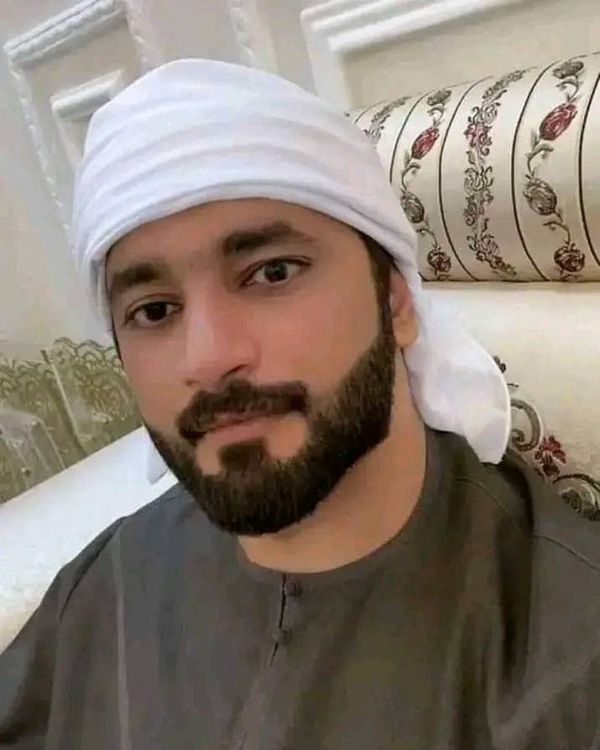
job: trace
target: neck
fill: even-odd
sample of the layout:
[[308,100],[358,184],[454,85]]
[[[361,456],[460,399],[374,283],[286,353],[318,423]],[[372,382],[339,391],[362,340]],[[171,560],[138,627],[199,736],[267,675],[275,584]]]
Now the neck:
[[248,559],[257,565],[291,573],[307,573],[325,571],[340,567],[364,557],[394,537],[406,524],[418,501],[424,481],[426,457],[425,429],[411,401],[408,397],[402,406],[395,405],[389,434],[386,439],[354,465],[344,476],[330,495],[321,502],[313,514],[294,526],[277,533],[256,537],[240,537],[239,541]]

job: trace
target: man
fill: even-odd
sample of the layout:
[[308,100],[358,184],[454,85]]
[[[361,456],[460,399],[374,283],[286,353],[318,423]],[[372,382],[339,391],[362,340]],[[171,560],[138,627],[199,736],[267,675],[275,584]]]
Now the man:
[[0,747],[61,750],[214,748],[268,750],[408,748],[585,749],[600,747],[600,528],[582,519],[512,457],[501,462],[509,429],[508,395],[500,373],[486,353],[427,303],[416,272],[415,240],[367,138],[323,102],[276,76],[220,63],[189,60],[169,64],[142,77],[93,116],[75,192],[73,250],[91,294],[113,334],[153,443],[181,483],[160,499],[112,525],[58,574],[41,605],[0,660]]

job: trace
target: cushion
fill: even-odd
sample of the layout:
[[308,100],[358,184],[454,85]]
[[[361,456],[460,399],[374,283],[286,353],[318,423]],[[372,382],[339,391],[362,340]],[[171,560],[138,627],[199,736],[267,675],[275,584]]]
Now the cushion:
[[537,68],[521,68],[478,81],[445,86],[417,95],[407,93],[347,114],[373,142],[398,196],[399,203],[419,237],[419,268],[429,294],[455,317],[494,355],[508,382],[513,400],[512,447],[548,481],[554,483],[565,501],[591,519],[600,520],[600,383],[594,372],[600,355],[600,275],[600,55],[574,57]]
[[348,114],[372,139],[398,193],[400,204],[419,235],[422,276],[429,280],[576,281],[600,280],[600,96],[597,84],[600,67],[600,56],[574,58],[542,68],[518,69],[496,78],[447,87],[417,96],[405,96]]

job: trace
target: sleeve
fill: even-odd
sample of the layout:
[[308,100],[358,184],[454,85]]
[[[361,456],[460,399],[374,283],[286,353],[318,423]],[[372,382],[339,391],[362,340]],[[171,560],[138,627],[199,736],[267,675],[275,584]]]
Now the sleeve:
[[14,750],[43,750],[50,712],[57,646],[61,637],[60,620],[71,594],[116,531],[124,519],[119,519],[106,529],[56,575],[40,604],[6,650],[0,654],[0,748],[10,748]]

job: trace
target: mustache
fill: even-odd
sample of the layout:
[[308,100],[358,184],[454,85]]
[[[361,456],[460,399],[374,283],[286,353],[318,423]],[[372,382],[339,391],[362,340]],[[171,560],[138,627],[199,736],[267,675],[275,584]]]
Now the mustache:
[[308,408],[308,389],[302,382],[298,381],[282,384],[258,387],[244,380],[232,380],[224,390],[218,393],[198,392],[176,420],[176,426],[181,436],[193,445],[209,431],[220,415],[276,416],[292,412],[306,413]]

